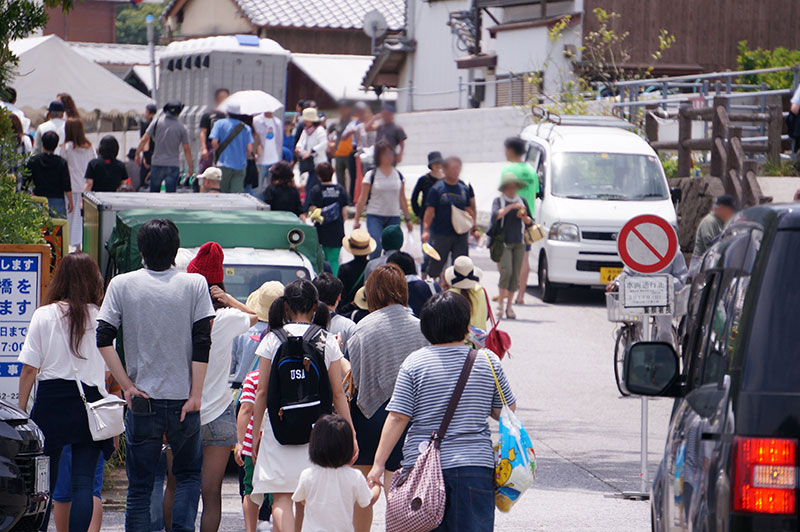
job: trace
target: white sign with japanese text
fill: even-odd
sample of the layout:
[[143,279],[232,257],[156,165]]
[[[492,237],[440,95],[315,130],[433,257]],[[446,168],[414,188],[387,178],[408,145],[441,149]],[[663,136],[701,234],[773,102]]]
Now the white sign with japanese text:
[[17,360],[25,340],[33,313],[41,302],[41,285],[42,267],[40,255],[35,253],[24,253],[2,252],[0,256],[0,398],[15,405],[18,399],[19,377],[21,365]]
[[672,277],[668,275],[626,275],[621,282],[621,298],[622,306],[627,310],[637,311],[646,314],[671,314],[674,298]]

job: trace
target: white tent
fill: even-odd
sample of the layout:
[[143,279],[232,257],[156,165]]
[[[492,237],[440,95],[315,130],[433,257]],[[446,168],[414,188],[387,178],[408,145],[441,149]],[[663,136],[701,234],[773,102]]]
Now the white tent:
[[56,35],[16,40],[10,43],[10,49],[19,59],[15,79],[11,82],[18,94],[17,106],[30,118],[43,116],[49,103],[61,92],[70,93],[82,115],[90,115],[98,110],[104,116],[139,114],[151,100],[107,70],[76,52]]

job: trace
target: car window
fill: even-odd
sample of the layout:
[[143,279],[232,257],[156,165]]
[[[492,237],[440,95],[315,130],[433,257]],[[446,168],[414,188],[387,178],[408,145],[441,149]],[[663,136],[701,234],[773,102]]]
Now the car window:
[[669,198],[666,181],[663,176],[661,165],[657,157],[648,155],[610,153],[585,153],[567,152],[554,155],[552,162],[552,194],[559,196],[564,196],[577,199],[604,199],[637,201],[648,200],[660,200]]
[[746,314],[749,306],[754,304],[753,317],[747,328],[747,337],[738,340],[746,344],[746,350],[743,377],[743,386],[745,390],[766,391],[774,393],[800,393],[800,365],[797,360],[800,349],[800,327],[798,323],[797,305],[800,300],[800,278],[797,267],[797,259],[800,255],[800,230],[781,230],[776,233],[763,269],[759,284],[753,283],[757,293],[753,292],[754,302],[747,298],[744,303]]
[[699,303],[697,320],[693,338],[690,341],[689,349],[691,356],[689,371],[689,383],[691,387],[696,387],[702,384],[703,378],[702,379],[703,364],[705,360],[705,350],[712,320],[711,317],[713,315],[716,305],[716,295],[718,292],[721,276],[719,272],[712,272],[707,275],[707,283],[702,292]]
[[544,191],[545,175],[545,153],[543,148],[535,144],[530,144],[528,152],[526,156],[526,161],[536,170],[540,185],[540,191]]
[[271,281],[281,282],[284,286],[295,280],[311,279],[310,272],[303,266],[231,265],[225,264],[225,276],[224,280],[226,291],[242,303],[246,302],[248,296],[266,282]]

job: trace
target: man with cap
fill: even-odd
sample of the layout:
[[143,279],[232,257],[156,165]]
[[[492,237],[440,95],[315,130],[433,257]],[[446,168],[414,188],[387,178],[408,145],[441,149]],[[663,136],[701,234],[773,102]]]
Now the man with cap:
[[701,220],[696,233],[695,243],[690,268],[693,272],[697,270],[702,261],[702,257],[711,245],[713,241],[724,229],[726,224],[736,213],[738,209],[734,200],[731,195],[723,194],[716,198],[711,211]]
[[222,173],[219,168],[212,166],[209,167],[199,175],[196,177],[199,181],[199,191],[202,193],[220,193],[220,184]]
[[404,152],[404,142],[408,138],[403,128],[395,123],[395,117],[396,110],[394,105],[390,103],[385,103],[382,109],[379,121],[373,123],[372,128],[376,130],[376,144],[381,141],[385,141],[395,150],[396,156],[396,164],[401,164]]
[[364,282],[368,278],[371,273],[379,266],[386,264],[388,258],[394,253],[402,248],[404,241],[404,236],[400,225],[389,225],[382,231],[381,240],[382,253],[380,256],[370,260],[365,267],[364,276]]
[[242,193],[244,189],[244,183],[248,158],[253,152],[253,145],[254,141],[251,128],[243,121],[238,105],[232,104],[227,106],[228,117],[217,121],[213,126],[209,137],[216,155],[217,167],[221,169],[222,175],[220,185],[220,191],[224,193]]
[[39,125],[35,132],[33,148],[34,156],[43,152],[42,139],[42,135],[49,131],[55,132],[59,136],[58,146],[63,145],[65,137],[65,123],[64,114],[65,110],[64,105],[60,100],[54,100],[49,104],[47,116],[48,120]]
[[151,160],[149,188],[150,192],[160,192],[162,181],[167,192],[176,192],[180,173],[180,150],[183,149],[189,174],[193,173],[193,161],[187,131],[185,127],[178,118],[183,108],[183,104],[178,101],[169,101],[163,108],[163,113],[152,121],[143,135],[137,148],[136,161],[141,162],[143,153],[149,149],[152,140],[153,144]]
[[355,257],[350,261],[339,266],[338,277],[343,282],[343,288],[341,301],[340,305],[344,306],[352,302],[356,292],[360,287],[364,285],[365,277],[365,269],[368,262],[368,257],[377,247],[377,243],[369,234],[365,229],[356,229],[349,235],[344,237],[342,245],[346,251]]

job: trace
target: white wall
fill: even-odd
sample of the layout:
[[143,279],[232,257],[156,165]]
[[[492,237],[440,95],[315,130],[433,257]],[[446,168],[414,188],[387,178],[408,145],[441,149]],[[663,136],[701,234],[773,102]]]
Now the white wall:
[[514,107],[491,108],[403,113],[397,115],[397,123],[403,127],[408,136],[405,146],[405,156],[399,168],[404,175],[407,192],[410,196],[418,177],[426,173],[427,153],[434,150],[441,151],[444,156],[457,155],[463,160],[462,180],[472,184],[476,194],[479,223],[487,226],[492,201],[496,195],[501,171],[505,164],[503,144],[505,138],[520,134],[525,118],[524,110]]
[[397,104],[400,111],[439,109],[452,109],[459,108],[458,79],[461,75],[466,82],[467,72],[456,69],[455,59],[467,54],[456,49],[456,38],[451,32],[447,23],[450,12],[468,9],[471,4],[470,0],[444,0],[433,2],[421,0],[408,0],[408,37],[417,41],[416,51],[408,54],[406,62],[400,74],[398,99]]

